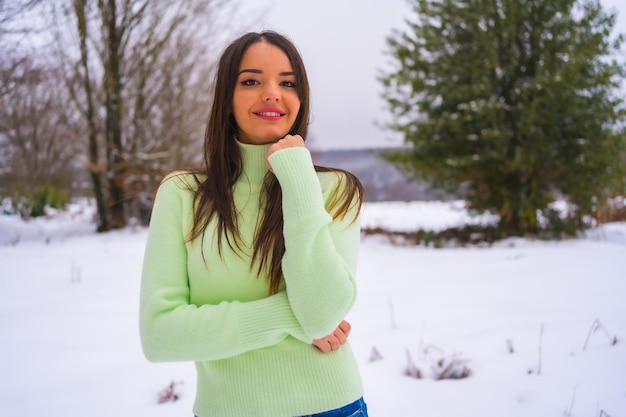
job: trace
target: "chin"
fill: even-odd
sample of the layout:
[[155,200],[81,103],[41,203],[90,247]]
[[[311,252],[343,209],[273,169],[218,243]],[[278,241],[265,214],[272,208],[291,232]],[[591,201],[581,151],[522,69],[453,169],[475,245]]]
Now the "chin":
[[248,137],[244,141],[248,143],[257,144],[267,144],[275,142],[285,137],[290,131],[267,131],[260,135],[256,135],[251,137],[247,135],[242,135],[240,134],[239,138],[244,138]]
[[276,133],[269,133],[268,135],[264,136],[264,142],[267,143],[275,142],[285,137],[289,132],[278,132]]

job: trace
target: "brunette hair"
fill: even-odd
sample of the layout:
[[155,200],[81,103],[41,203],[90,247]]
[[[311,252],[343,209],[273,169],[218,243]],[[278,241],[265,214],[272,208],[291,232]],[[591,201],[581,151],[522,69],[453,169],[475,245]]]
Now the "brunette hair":
[[[220,253],[224,239],[232,250],[241,251],[240,236],[237,224],[237,213],[233,199],[233,187],[242,173],[243,167],[242,155],[236,141],[238,127],[233,116],[233,97],[238,75],[238,70],[244,54],[251,45],[258,42],[266,42],[279,48],[286,54],[294,71],[297,93],[301,104],[297,117],[288,134],[301,136],[306,141],[310,111],[310,98],[308,78],[301,56],[292,42],[284,36],[272,31],[265,31],[258,33],[247,33],[233,41],[224,51],[219,61],[215,81],[213,102],[204,137],[204,168],[194,173],[198,186],[194,193],[194,210],[193,223],[187,239],[190,241],[202,236],[213,217],[217,217],[217,237]],[[255,235],[251,265],[259,259],[258,275],[266,272],[270,293],[277,293],[282,277],[281,261],[285,251],[283,231],[282,194],[278,179],[269,171],[264,180],[264,191],[261,195],[262,219]],[[334,218],[342,217],[356,204],[360,207],[364,198],[364,190],[359,180],[352,174],[342,170],[315,166],[317,172],[337,172],[345,177],[345,184],[327,208]]]

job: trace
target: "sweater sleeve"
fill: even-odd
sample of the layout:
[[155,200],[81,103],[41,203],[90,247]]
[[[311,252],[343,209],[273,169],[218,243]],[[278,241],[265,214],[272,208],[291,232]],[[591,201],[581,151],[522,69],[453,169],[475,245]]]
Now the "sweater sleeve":
[[333,220],[325,207],[324,194],[333,197],[344,185],[345,177],[341,174],[328,174],[336,181],[324,185],[330,189],[322,190],[320,179],[314,169],[310,153],[306,148],[288,148],[273,153],[268,159],[280,183],[283,197],[284,234],[286,251],[282,261],[283,272],[289,301],[295,315],[309,337],[320,338],[330,334],[346,316],[356,300],[356,288],[355,277],[360,235],[358,204],[353,204],[350,212]]
[[221,359],[237,355],[252,350],[274,345],[282,341],[289,335],[309,344],[312,340],[306,336],[294,315],[284,291],[260,300],[245,302],[222,302],[216,305],[205,305],[197,306],[190,303],[190,292],[187,275],[187,257],[184,232],[183,199],[183,191],[177,183],[177,179],[171,177],[160,186],[156,196],[145,251],[141,283],[139,321],[141,341],[146,358],[151,361],[197,361]]

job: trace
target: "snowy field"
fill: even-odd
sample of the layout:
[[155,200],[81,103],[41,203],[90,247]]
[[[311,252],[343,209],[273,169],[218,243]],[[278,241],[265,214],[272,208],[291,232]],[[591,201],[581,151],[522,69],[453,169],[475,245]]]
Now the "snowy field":
[[[546,242],[511,239],[488,248],[432,248],[392,245],[382,236],[363,237],[359,268],[359,300],[348,318],[353,327],[350,340],[360,365],[366,389],[365,396],[372,417],[544,417],[626,417],[626,223],[614,223],[589,231],[584,238],[559,242]],[[139,282],[146,228],[134,227],[105,234],[94,234],[90,208],[75,206],[50,218],[23,222],[12,216],[0,216],[0,415],[10,417],[190,416],[195,387],[193,364],[187,363],[151,364],[144,359],[140,348],[137,319]],[[425,203],[368,203],[364,209],[362,225],[400,230],[422,227],[435,229],[454,225],[467,220],[461,204]],[[158,405],[157,395],[172,382],[179,400]],[[437,380],[440,374],[464,378]]]

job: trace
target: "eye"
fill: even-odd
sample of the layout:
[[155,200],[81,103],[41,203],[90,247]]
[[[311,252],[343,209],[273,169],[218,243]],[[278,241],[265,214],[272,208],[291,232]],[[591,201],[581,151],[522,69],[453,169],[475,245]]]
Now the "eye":
[[259,84],[259,82],[257,80],[253,79],[246,79],[239,82],[244,86],[254,86]]
[[288,88],[294,88],[296,87],[296,83],[293,81],[285,81],[281,82],[281,85]]

